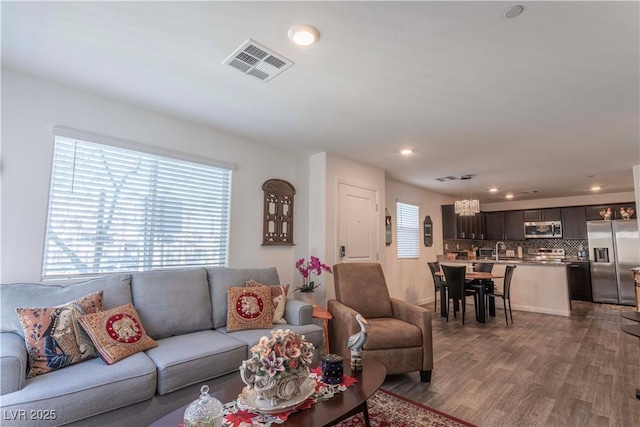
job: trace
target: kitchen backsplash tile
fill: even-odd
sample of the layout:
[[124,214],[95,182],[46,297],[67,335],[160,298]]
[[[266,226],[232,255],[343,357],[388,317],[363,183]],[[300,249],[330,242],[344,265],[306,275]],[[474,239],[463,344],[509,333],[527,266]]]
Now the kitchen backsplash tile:
[[[585,251],[589,251],[587,239],[573,239],[569,240],[559,239],[529,239],[514,241],[508,240],[504,241],[507,250],[516,250],[518,246],[522,247],[525,253],[528,248],[560,248],[565,249],[566,257],[575,257],[581,245]],[[470,250],[474,247],[483,247],[494,248],[498,241],[493,241],[485,240],[481,241],[467,240],[444,240],[445,248],[444,252]]]

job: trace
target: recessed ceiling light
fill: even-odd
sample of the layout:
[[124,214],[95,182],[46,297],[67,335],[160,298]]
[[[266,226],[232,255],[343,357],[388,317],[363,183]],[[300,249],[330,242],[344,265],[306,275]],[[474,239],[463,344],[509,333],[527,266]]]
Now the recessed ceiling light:
[[597,191],[601,190],[601,187],[599,186],[593,186],[589,189],[591,189],[591,191]]
[[512,194],[507,194],[506,193],[505,198],[510,199],[511,199],[515,196]]
[[400,152],[400,154],[407,156],[413,154],[413,150],[411,149],[401,149]]
[[495,188],[490,188],[489,191],[493,193],[498,192],[498,188],[493,187]]
[[523,11],[523,6],[519,5],[515,5],[505,10],[504,15],[505,18],[508,19],[514,18],[520,15]]
[[319,38],[319,31],[314,27],[305,23],[300,25],[296,25],[290,28],[288,32],[288,36],[291,41],[296,45],[301,46],[309,46],[315,43]]

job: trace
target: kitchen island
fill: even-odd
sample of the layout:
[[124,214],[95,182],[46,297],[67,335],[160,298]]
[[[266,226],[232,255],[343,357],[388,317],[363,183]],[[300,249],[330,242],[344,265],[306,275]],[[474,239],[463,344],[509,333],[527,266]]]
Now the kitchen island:
[[[566,272],[566,264],[561,262],[544,262],[520,260],[502,260],[496,261],[491,259],[475,260],[451,260],[439,257],[440,264],[458,266],[473,263],[489,262],[494,264],[492,273],[503,276],[506,265],[516,265],[517,267],[513,274],[511,285],[511,307],[516,310],[564,316],[570,316],[571,310],[569,289]],[[502,290],[502,278],[494,281],[497,289]],[[502,299],[496,299],[496,306],[501,307]]]

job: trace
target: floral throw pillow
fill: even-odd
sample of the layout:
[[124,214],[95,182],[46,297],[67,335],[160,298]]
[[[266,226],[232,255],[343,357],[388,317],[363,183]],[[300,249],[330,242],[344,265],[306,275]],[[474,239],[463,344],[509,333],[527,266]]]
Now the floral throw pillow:
[[246,279],[246,287],[269,287],[271,294],[271,299],[273,311],[273,316],[272,320],[274,324],[284,324],[288,323],[284,316],[285,314],[287,296],[290,285],[266,285],[253,279]]
[[249,329],[273,328],[272,314],[271,293],[268,287],[230,287],[228,291],[227,322],[226,328],[228,332]]
[[61,306],[38,308],[16,308],[18,317],[24,331],[25,341],[28,353],[28,366],[27,379],[43,374],[92,358],[96,357],[95,348],[90,338],[78,322],[79,317],[88,313],[94,313],[102,310],[103,298],[103,291],[97,291]]
[[133,354],[156,347],[157,343],[147,335],[141,323],[137,312],[132,304],[128,304],[109,310],[93,314],[84,315],[78,319],[93,341],[100,355],[105,362],[110,365]]

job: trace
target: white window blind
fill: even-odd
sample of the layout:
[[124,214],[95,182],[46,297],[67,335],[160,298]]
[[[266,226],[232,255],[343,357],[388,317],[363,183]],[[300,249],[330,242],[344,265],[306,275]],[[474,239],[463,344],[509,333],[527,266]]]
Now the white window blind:
[[397,258],[419,258],[419,244],[420,238],[419,215],[419,206],[401,202],[397,202]]
[[207,165],[64,137],[56,136],[52,172],[43,267],[43,278],[68,277],[125,271],[139,271],[165,267],[211,265],[224,267],[227,263],[230,203],[231,169]]

